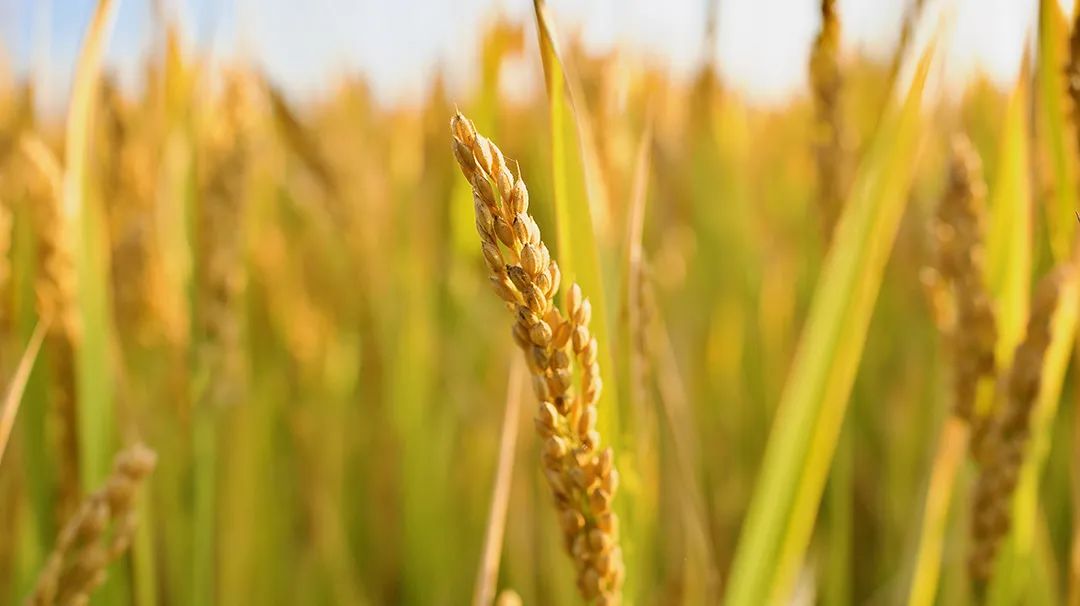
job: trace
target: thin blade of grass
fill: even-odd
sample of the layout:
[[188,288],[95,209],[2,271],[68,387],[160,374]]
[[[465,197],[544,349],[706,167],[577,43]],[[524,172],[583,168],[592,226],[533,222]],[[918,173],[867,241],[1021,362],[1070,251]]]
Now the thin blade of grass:
[[1024,67],[1019,75],[1006,111],[996,165],[997,174],[991,187],[989,203],[990,223],[987,235],[987,286],[997,305],[998,340],[995,353],[998,368],[1009,368],[1013,353],[1023,336],[1027,319],[1030,293],[1032,244],[1031,221],[1030,167],[1028,140],[1028,69]]
[[117,4],[114,0],[100,0],[86,34],[76,68],[71,100],[67,116],[62,201],[65,222],[75,251],[77,297],[83,330],[82,340],[76,348],[79,413],[80,477],[87,491],[101,483],[108,471],[110,434],[113,426],[111,372],[109,367],[108,314],[106,298],[107,276],[104,233],[100,209],[89,207],[84,198],[91,121],[98,97],[102,59],[111,31]]
[[494,599],[512,478],[515,448],[518,430],[522,388],[525,376],[525,369],[521,356],[513,356],[509,373],[504,416],[500,442],[496,474],[482,551],[481,561],[475,585],[473,602],[474,606],[488,606]]
[[1038,52],[1036,79],[1040,98],[1037,109],[1041,134],[1038,140],[1045,145],[1044,151],[1049,161],[1051,176],[1051,194],[1045,209],[1046,222],[1052,251],[1057,262],[1069,257],[1076,226],[1073,216],[1077,199],[1076,156],[1067,113],[1065,76],[1062,68],[1067,62],[1068,42],[1067,25],[1059,3],[1054,0],[1040,0],[1039,9]]
[[651,161],[652,133],[652,121],[650,116],[639,143],[636,154],[626,232],[625,263],[623,270],[623,334],[625,365],[628,370],[630,386],[627,392],[627,398],[634,407],[643,396],[639,391],[641,386],[636,383],[642,372],[638,365],[639,359],[633,354],[641,338],[642,320],[641,306],[643,267],[642,241]]
[[617,400],[612,393],[610,344],[603,283],[600,271],[598,246],[594,230],[585,165],[578,123],[578,112],[567,81],[550,17],[543,0],[535,0],[534,5],[549,104],[552,141],[552,170],[558,259],[565,283],[578,282],[585,294],[592,299],[594,333],[600,346],[600,362],[604,389],[599,406],[603,413],[599,422],[602,435],[616,436],[617,410],[609,404]]
[[968,450],[969,430],[967,422],[951,415],[946,421],[939,438],[937,451],[932,463],[930,480],[927,489],[911,587],[908,599],[908,606],[928,606],[934,603],[939,578],[944,539],[947,531],[946,525],[957,474]]
[[0,411],[0,462],[4,461],[3,457],[28,380],[36,360],[50,320],[46,318],[39,321],[8,385]]
[[660,402],[674,445],[676,466],[687,496],[684,500],[685,515],[692,525],[687,534],[702,558],[704,569],[704,598],[709,603],[715,603],[720,597],[720,573],[714,546],[710,534],[704,488],[694,470],[698,469],[699,462],[694,455],[700,452],[693,430],[694,424],[689,398],[678,363],[675,348],[663,318],[659,315],[647,326],[651,333],[649,340],[656,350],[651,352],[657,366],[656,379]]
[[592,320],[593,334],[599,346],[598,359],[603,390],[597,403],[599,414],[597,429],[606,441],[612,445],[622,481],[620,492],[624,497],[615,500],[615,508],[620,517],[624,564],[627,571],[624,595],[629,602],[639,587],[637,556],[644,540],[644,525],[636,518],[648,516],[649,504],[639,486],[633,446],[615,380],[607,302],[600,264],[600,244],[597,237],[598,213],[602,206],[589,198],[598,191],[589,185],[589,170],[597,167],[589,165],[591,135],[580,92],[565,70],[553,24],[544,0],[534,0],[535,19],[548,99],[551,139],[552,187],[554,209],[557,259],[563,275],[562,283],[567,287],[575,281],[592,301]]
[[901,107],[886,118],[852,185],[852,197],[846,207],[817,285],[805,330],[771,430],[760,477],[736,552],[725,601],[732,606],[757,605],[785,599],[810,538],[825,481],[861,355],[882,276],[902,214],[921,141],[920,114],[923,92],[933,51],[933,45],[923,54]]
[[[88,491],[101,484],[108,474],[116,425],[114,406],[114,356],[109,303],[109,246],[103,206],[87,199],[87,166],[91,152],[90,140],[92,123],[98,101],[103,58],[115,18],[118,1],[100,0],[85,35],[76,67],[66,122],[63,185],[61,203],[63,237],[69,238],[74,256],[76,305],[82,334],[74,345],[79,459],[79,478],[84,490]],[[101,594],[105,603],[131,602],[130,588],[116,575],[107,580]],[[145,562],[149,555],[137,553],[136,562]]]

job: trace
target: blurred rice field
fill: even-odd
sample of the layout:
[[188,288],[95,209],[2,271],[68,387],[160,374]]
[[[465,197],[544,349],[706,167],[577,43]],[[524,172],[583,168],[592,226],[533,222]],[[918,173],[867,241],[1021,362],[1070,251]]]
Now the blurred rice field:
[[[0,523],[0,604],[21,604],[33,594],[58,536],[80,501],[106,482],[115,453],[138,442],[156,452],[156,465],[133,500],[138,526],[89,604],[465,604],[474,599],[489,526],[504,525],[493,588],[504,604],[582,604],[540,463],[535,396],[525,385],[508,313],[488,285],[469,189],[451,154],[450,118],[459,109],[511,159],[530,189],[530,210],[564,272],[590,296],[604,382],[597,427],[616,458],[625,604],[1080,604],[1080,426],[1075,348],[1078,130],[1070,87],[1078,90],[1071,16],[1045,0],[1022,69],[1009,90],[980,79],[955,96],[942,93],[939,52],[950,22],[913,7],[890,62],[838,51],[844,15],[828,16],[809,65],[809,88],[782,107],[757,107],[728,86],[711,64],[686,81],[616,53],[592,55],[537,3],[533,23],[496,22],[477,34],[479,79],[465,97],[438,82],[415,104],[380,104],[362,79],[347,79],[319,100],[297,103],[247,62],[228,64],[182,50],[177,23],[164,23],[136,90],[125,89],[99,61],[114,3],[102,0],[86,34],[67,115],[39,115],[32,80],[0,75]],[[1006,523],[989,578],[972,578],[970,564],[980,520],[979,477],[993,466],[965,452],[970,428],[954,412],[954,381],[962,364],[947,326],[958,305],[935,281],[942,236],[938,207],[949,190],[954,136],[968,137],[985,179],[985,248],[964,253],[978,258],[996,322],[997,375],[981,383],[977,414],[992,420],[1022,401],[1008,386],[1028,359],[1015,351],[1043,317],[1050,344],[1039,351],[1011,477],[994,513]],[[506,95],[508,71],[525,63],[547,76],[531,96]],[[1037,284],[1056,267],[1062,278],[1049,312],[1032,299]],[[503,480],[496,476],[505,432],[515,434]],[[508,490],[505,515],[491,504],[498,481]]]

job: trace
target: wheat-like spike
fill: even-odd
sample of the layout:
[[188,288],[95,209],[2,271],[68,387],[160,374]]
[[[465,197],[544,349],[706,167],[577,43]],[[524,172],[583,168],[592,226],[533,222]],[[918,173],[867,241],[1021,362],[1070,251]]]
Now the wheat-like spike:
[[822,215],[826,241],[830,241],[841,211],[845,194],[847,175],[844,137],[840,100],[842,81],[838,58],[840,35],[841,31],[834,0],[821,0],[822,25],[812,49],[809,68],[814,101],[815,121],[814,141],[819,188],[817,197]]
[[175,299],[164,295],[162,261],[155,236],[154,182],[155,168],[153,164],[155,156],[135,134],[137,116],[134,110],[126,104],[115,84],[106,79],[103,86],[104,143],[106,148],[102,156],[102,190],[109,221],[111,276],[115,317],[126,319],[122,325],[144,339],[153,330],[163,330],[170,339],[176,338],[175,318],[179,311],[171,309],[176,303]]
[[219,118],[211,122],[200,168],[200,197],[197,217],[199,245],[197,264],[197,305],[196,328],[199,340],[200,358],[208,373],[206,401],[221,404],[236,400],[242,377],[241,332],[238,310],[245,287],[243,235],[244,189],[248,164],[247,130],[245,120],[249,110],[246,83],[237,76],[228,81]]
[[495,601],[494,606],[522,606],[523,602],[522,599],[518,593],[511,589],[506,589],[500,592]]
[[50,321],[45,347],[50,353],[53,370],[53,381],[50,387],[50,410],[55,421],[49,425],[55,430],[53,438],[58,454],[59,497],[57,501],[57,517],[62,520],[70,516],[77,503],[80,488],[76,377],[75,372],[75,353],[82,336],[81,322],[76,303],[76,278],[71,236],[74,226],[69,225],[61,206],[60,184],[62,171],[54,154],[39,138],[25,134],[20,141],[21,156],[26,166],[23,170],[25,174],[35,173],[38,177],[25,179],[27,201],[32,209],[39,265],[34,286],[38,315]]
[[[26,179],[18,174],[19,146],[20,132],[32,124],[32,107],[29,82],[22,87],[20,94],[10,90],[5,91],[12,96],[11,105],[4,108],[7,114],[0,130],[0,335],[11,335],[14,319],[14,295],[12,282],[13,270],[11,259],[13,242],[14,216],[13,202],[20,196],[22,187]],[[4,364],[6,360],[0,359],[0,365]]]
[[973,546],[969,564],[971,577],[980,582],[989,578],[1000,542],[1009,530],[1011,503],[1024,457],[1029,433],[1029,418],[1039,392],[1044,358],[1051,336],[1051,324],[1067,269],[1059,268],[1042,279],[1036,289],[1025,338],[1016,350],[1012,367],[1005,386],[1004,406],[993,418],[984,443],[979,473],[974,494],[972,525]]
[[64,334],[76,343],[81,337],[82,332],[76,305],[75,271],[70,235],[75,226],[69,225],[61,208],[60,196],[60,168],[52,151],[37,137],[24,137],[21,141],[23,156],[42,178],[29,180],[27,194],[34,209],[40,267],[35,288],[39,316],[52,318],[53,331]]
[[[552,490],[566,548],[574,561],[581,595],[602,604],[619,603],[624,573],[616,517],[611,506],[618,482],[611,448],[600,450],[600,436],[596,429],[597,403],[602,387],[597,360],[597,342],[590,334],[591,305],[576,283],[567,291],[563,314],[553,302],[562,276],[542,239],[539,228],[528,212],[528,192],[520,174],[514,175],[500,149],[477,132],[471,122],[458,112],[451,120],[452,152],[473,189],[476,225],[493,289],[514,313],[513,338],[525,355],[539,407],[534,425],[543,441],[542,460],[545,475]],[[576,361],[583,382],[577,395],[572,392],[573,374],[571,364]]]
[[156,461],[155,453],[142,444],[136,444],[117,455],[110,475],[102,488],[88,496],[60,532],[56,543],[39,576],[33,592],[26,602],[28,606],[42,606],[78,604],[87,604],[90,593],[104,582],[107,567],[129,547],[134,535],[137,519],[134,503],[139,488],[145,478],[154,468]]
[[976,426],[974,446],[976,453],[982,431],[975,415],[976,387],[981,378],[994,378],[996,372],[994,352],[997,335],[995,315],[983,277],[986,187],[982,177],[979,157],[967,139],[959,135],[953,140],[949,187],[939,206],[934,232],[938,250],[937,270],[944,281],[951,287],[955,318],[947,332],[954,364],[954,414]]

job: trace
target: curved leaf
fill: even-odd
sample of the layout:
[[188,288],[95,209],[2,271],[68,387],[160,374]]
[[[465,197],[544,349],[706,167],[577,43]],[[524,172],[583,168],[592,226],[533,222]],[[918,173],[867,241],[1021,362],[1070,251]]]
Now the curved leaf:
[[726,603],[733,606],[752,606],[785,600],[808,543],[862,351],[884,270],[907,198],[907,192],[923,137],[920,119],[922,98],[933,47],[923,54],[902,106],[885,118],[858,172],[816,288],[806,326],[771,430],[760,477],[739,542],[726,595]]

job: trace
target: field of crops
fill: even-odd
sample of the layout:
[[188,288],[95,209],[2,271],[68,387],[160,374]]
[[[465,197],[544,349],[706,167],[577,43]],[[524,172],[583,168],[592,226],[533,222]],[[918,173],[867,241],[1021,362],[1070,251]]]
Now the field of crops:
[[[1055,0],[1043,0],[1016,82],[1004,90],[981,78],[959,92],[942,85],[941,65],[951,26],[945,2],[910,2],[891,61],[843,51],[844,15],[825,0],[807,71],[808,89],[780,108],[751,104],[707,62],[690,81],[614,52],[590,55],[541,0],[525,24],[497,21],[476,34],[479,78],[464,96],[437,80],[422,100],[400,106],[379,102],[363,79],[353,77],[317,100],[294,100],[249,61],[222,62],[184,48],[179,23],[163,21],[134,93],[102,65],[117,2],[101,0],[85,31],[65,114],[42,116],[31,79],[0,73],[0,604],[263,604],[452,605],[580,604],[1080,605],[1080,352],[1077,347],[1080,244],[1080,24]],[[535,72],[534,95],[507,95],[506,87]]]

